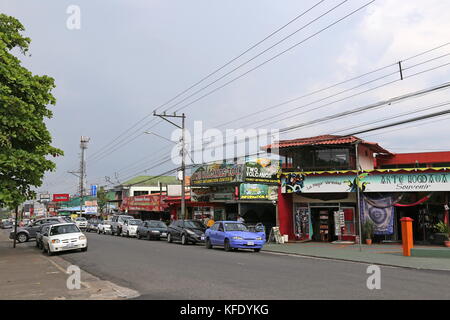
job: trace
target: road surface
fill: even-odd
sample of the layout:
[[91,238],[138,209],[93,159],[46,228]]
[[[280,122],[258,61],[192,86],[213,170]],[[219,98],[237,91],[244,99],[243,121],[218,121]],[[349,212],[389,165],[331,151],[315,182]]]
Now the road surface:
[[426,271],[387,267],[381,267],[381,290],[368,290],[367,285],[368,276],[366,264],[307,258],[274,254],[265,252],[255,253],[251,251],[226,252],[220,248],[209,250],[200,245],[183,246],[177,243],[168,243],[164,241],[152,241],[88,233],[89,248],[87,252],[68,253],[58,254],[63,258],[102,279],[111,281],[140,292],[140,299],[290,299],[450,299],[450,272]]

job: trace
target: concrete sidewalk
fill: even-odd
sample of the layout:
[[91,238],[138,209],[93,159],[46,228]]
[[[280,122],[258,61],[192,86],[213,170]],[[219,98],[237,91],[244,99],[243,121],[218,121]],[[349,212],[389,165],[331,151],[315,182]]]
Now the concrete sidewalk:
[[[35,247],[34,241],[17,245],[14,250],[12,240],[8,239],[9,230],[0,230],[0,300],[89,300],[124,299],[139,297],[139,293],[133,290],[118,286],[108,281],[104,281],[88,273],[81,270],[81,288],[77,290],[68,290],[66,283],[69,275],[65,272],[70,264],[60,257],[56,256],[48,257]],[[66,253],[69,254],[86,254],[84,253]]]
[[[446,258],[403,257],[402,252],[402,247],[399,245],[373,245],[369,246],[365,245],[362,246],[362,250],[360,253],[359,245],[350,245],[323,243],[307,242],[309,243],[267,244],[264,246],[263,251],[297,255],[304,256],[340,260],[349,261],[382,265],[418,269],[435,270],[450,271],[450,259]],[[415,246],[415,248],[421,248],[421,246]]]

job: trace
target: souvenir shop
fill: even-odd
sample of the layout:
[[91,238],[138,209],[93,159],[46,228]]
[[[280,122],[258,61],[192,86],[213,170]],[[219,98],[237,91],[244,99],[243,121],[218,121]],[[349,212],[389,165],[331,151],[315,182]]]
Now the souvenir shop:
[[[399,222],[402,217],[409,217],[414,219],[413,225],[414,237],[415,242],[427,244],[432,242],[436,224],[441,221],[449,224],[449,204],[450,174],[444,170],[428,168],[423,169],[405,169],[391,170],[381,169],[364,172],[357,177],[348,173],[339,175],[335,174],[310,174],[294,173],[282,174],[279,197],[280,209],[280,226],[292,239],[310,241],[332,242],[337,240],[348,241],[357,241],[359,233],[359,224],[357,212],[357,187],[360,192],[360,203],[359,207],[362,227],[368,219],[374,223],[374,242],[396,242],[401,240],[401,226]],[[292,209],[292,222],[290,222],[287,212]]]

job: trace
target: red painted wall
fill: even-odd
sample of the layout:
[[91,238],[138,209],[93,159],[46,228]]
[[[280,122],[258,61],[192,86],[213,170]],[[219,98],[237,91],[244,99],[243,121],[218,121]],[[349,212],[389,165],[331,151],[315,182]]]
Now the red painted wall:
[[437,152],[415,153],[406,153],[396,154],[392,157],[387,158],[381,157],[377,158],[377,167],[384,165],[409,164],[415,164],[417,160],[421,164],[433,163],[450,162],[450,150],[445,152]]
[[278,189],[278,215],[280,227],[280,232],[282,235],[286,234],[289,236],[289,240],[295,240],[294,230],[293,223],[293,194],[282,194],[280,186]]

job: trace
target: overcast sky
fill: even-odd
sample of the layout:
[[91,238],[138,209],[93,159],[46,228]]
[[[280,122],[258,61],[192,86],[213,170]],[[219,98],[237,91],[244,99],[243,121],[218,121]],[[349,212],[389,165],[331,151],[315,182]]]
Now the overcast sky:
[[[167,123],[156,124],[151,115],[153,110],[259,41],[319,1],[273,0],[218,1],[204,0],[70,0],[0,0],[0,11],[18,18],[26,28],[25,34],[32,39],[30,57],[21,58],[24,65],[36,74],[55,77],[57,105],[53,107],[54,117],[46,122],[53,136],[53,145],[64,150],[66,156],[56,159],[57,172],[48,174],[41,189],[53,193],[76,192],[78,179],[66,171],[78,170],[80,135],[91,137],[87,153],[87,184],[105,184],[105,176],[109,176],[113,182],[122,181],[134,175],[161,173],[175,166],[169,161],[146,172],[139,171],[160,164],[173,145],[157,136],[141,134],[147,129],[169,138],[174,128]],[[194,120],[202,120],[205,127],[212,128],[231,120],[225,128],[249,128],[263,125],[267,128],[282,128],[373,103],[449,81],[450,45],[409,60],[417,54],[450,42],[450,2],[439,0],[380,0],[302,43],[293,49],[208,96],[183,108],[190,129]],[[376,142],[393,152],[450,150],[450,119],[442,118],[423,125],[408,125],[360,135],[365,139]],[[450,93],[446,90],[372,111],[290,132],[280,138],[298,138],[330,133],[350,133],[352,127],[404,113],[410,113],[409,117],[449,109],[445,106],[418,113],[411,113],[427,106],[450,100]],[[159,109],[174,111],[321,30],[369,1],[349,0],[320,19],[200,93],[175,106],[186,94]],[[189,92],[193,93],[339,4],[342,0],[325,0],[314,9]],[[269,110],[264,109],[394,63],[403,60],[405,80],[399,81],[398,67],[394,65],[361,78]],[[67,29],[67,7],[77,4],[81,11],[81,29]],[[239,121],[233,120],[253,112],[252,116]],[[130,143],[116,145],[123,138],[125,142],[135,137]],[[138,126],[131,126],[147,116]],[[132,127],[124,136],[120,134]]]

